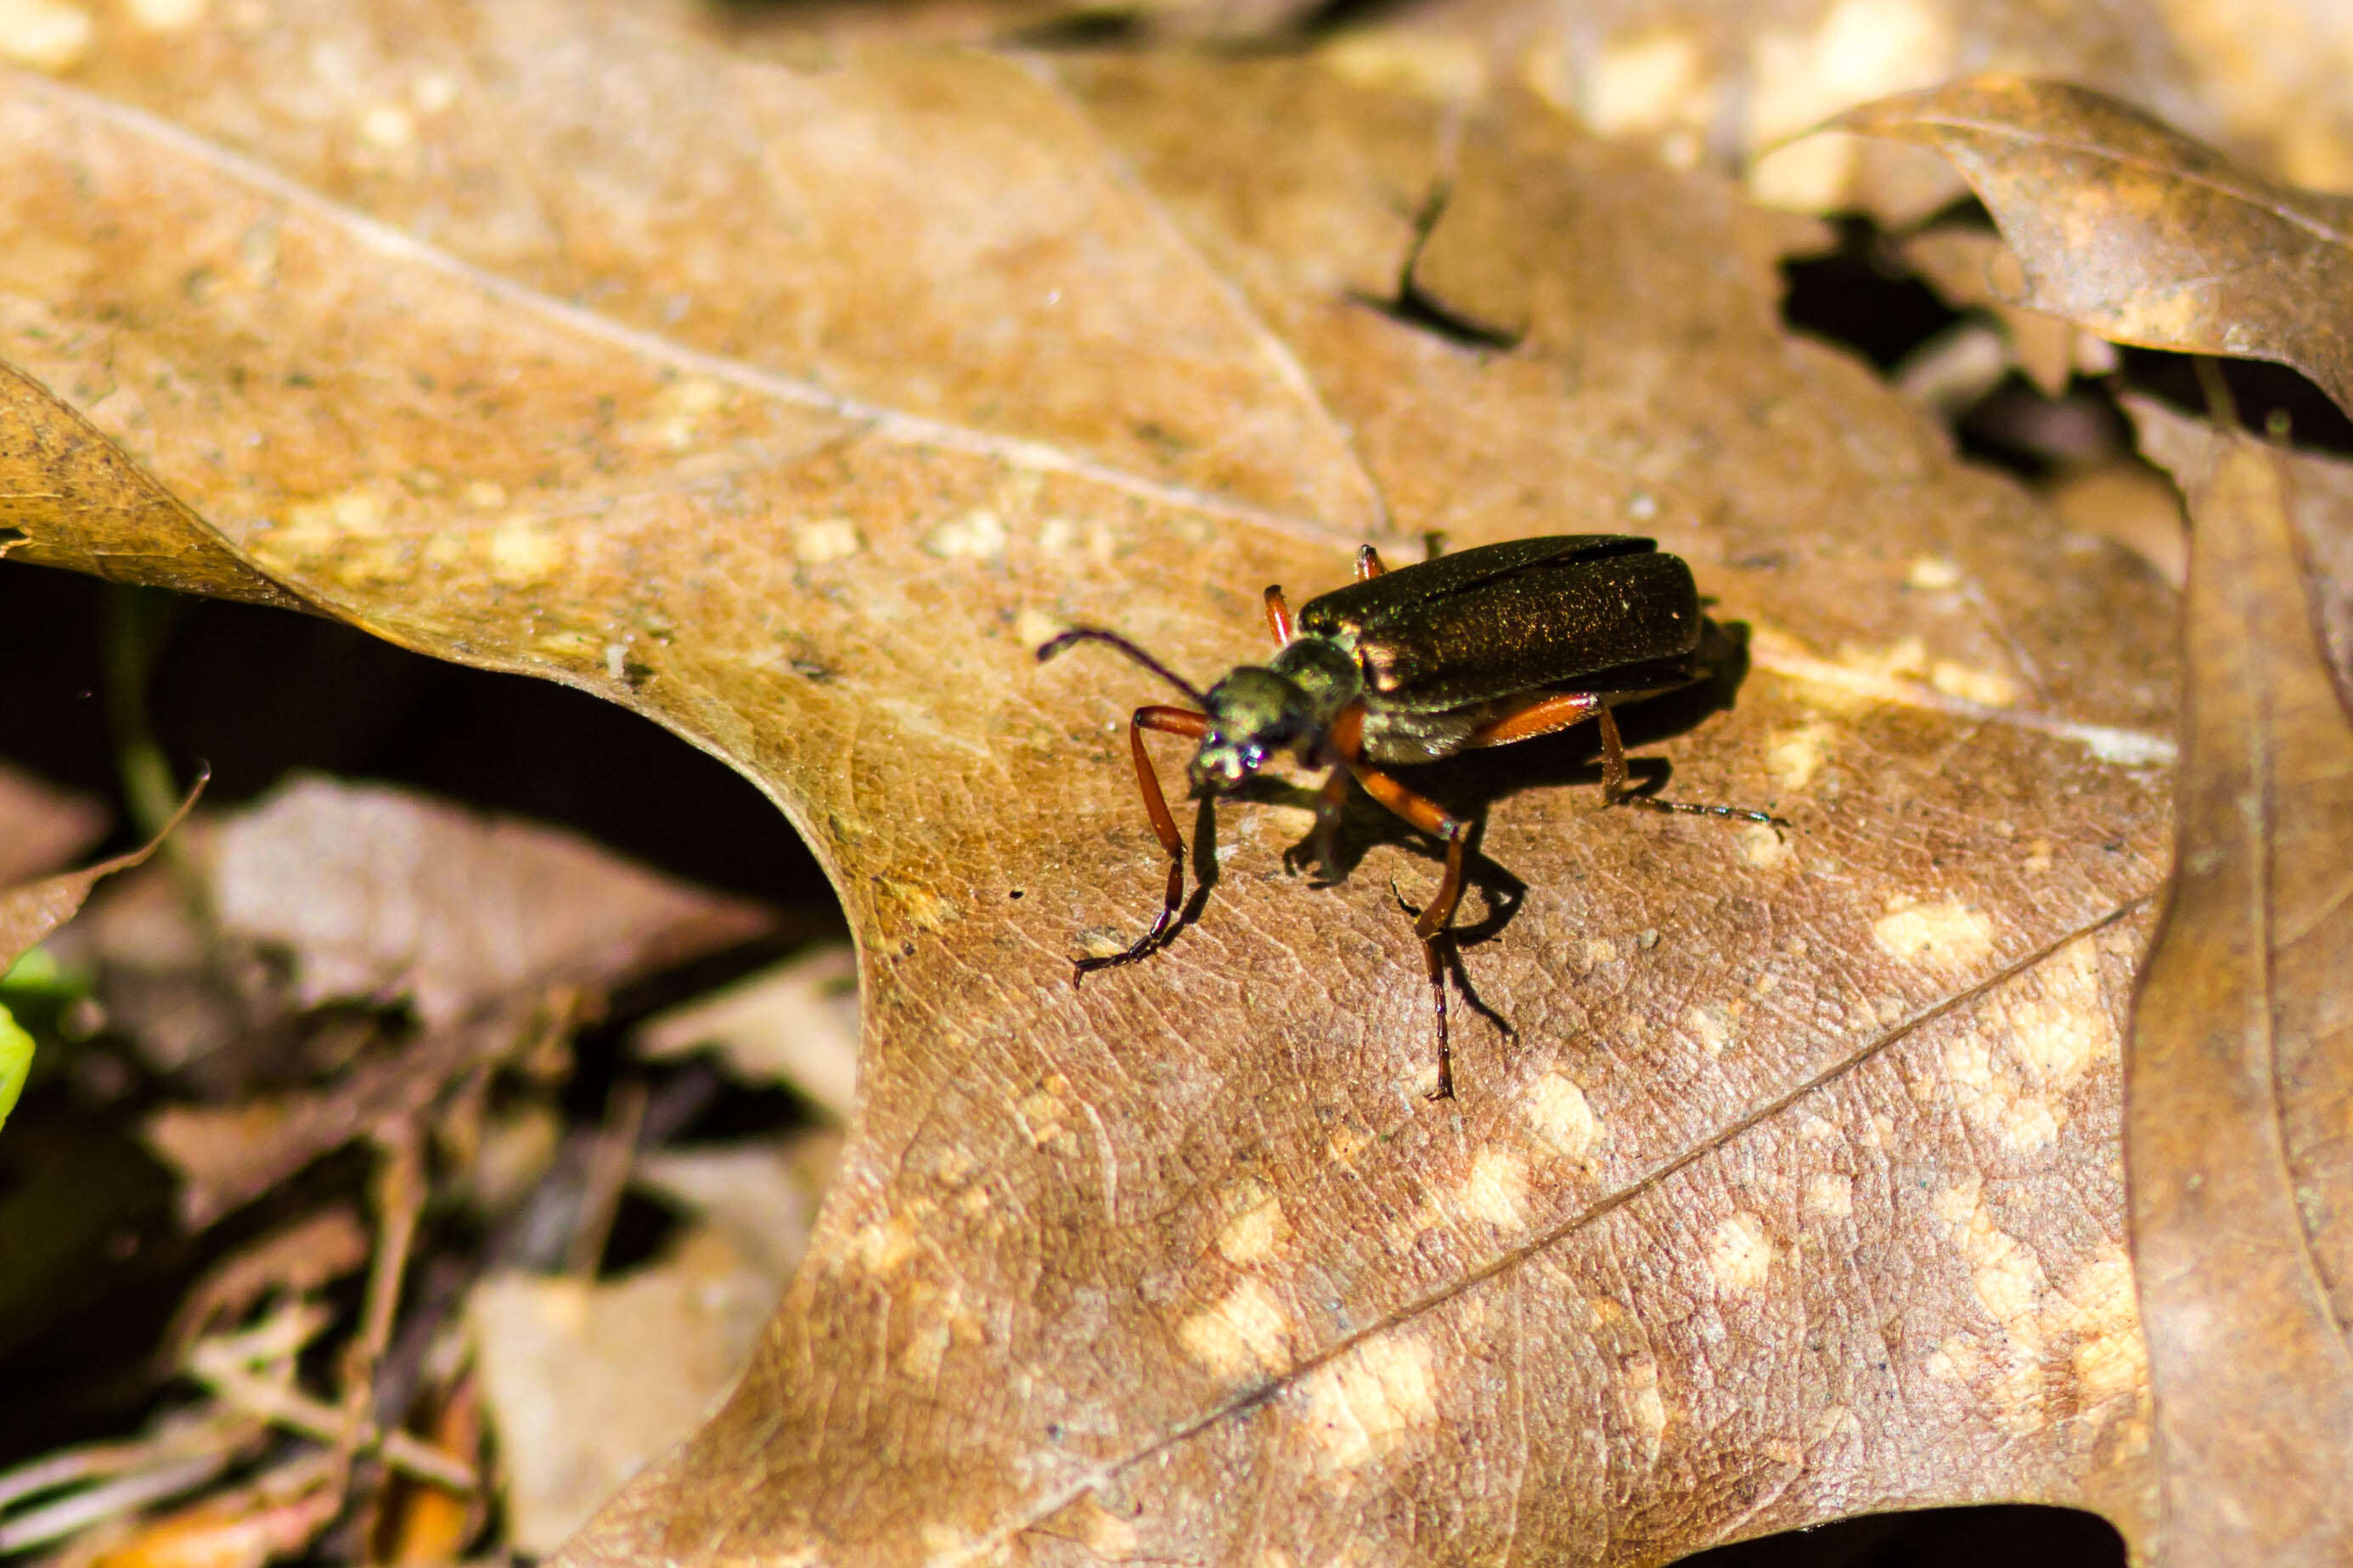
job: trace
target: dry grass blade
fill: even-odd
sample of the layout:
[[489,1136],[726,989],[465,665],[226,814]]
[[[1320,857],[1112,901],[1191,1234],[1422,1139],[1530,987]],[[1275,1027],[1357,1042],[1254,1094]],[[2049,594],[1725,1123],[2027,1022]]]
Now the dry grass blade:
[[2115,340],[2159,349],[2277,360],[2303,371],[2353,410],[2353,197],[2280,184],[2120,101],[2068,83],[1989,75],[1883,100],[1836,116],[1831,128],[1926,142],[1951,157],[1987,205],[2024,267],[2027,291],[2018,302]]
[[201,779],[155,839],[142,847],[90,867],[0,890],[0,969],[12,963],[76,913],[99,880],[143,862],[185,817],[204,788]]
[[2353,1370],[2345,1336],[2353,1318],[2353,1167],[2341,1140],[2353,1088],[2353,731],[2323,659],[2291,531],[2283,461],[2253,440],[2220,442],[2209,476],[2193,490],[2186,714],[2175,888],[2139,991],[2128,1058],[2127,1159],[2143,1321],[2149,1345],[2164,1502],[2143,1546],[2160,1568],[2220,1563],[2337,1563],[2353,1552]]

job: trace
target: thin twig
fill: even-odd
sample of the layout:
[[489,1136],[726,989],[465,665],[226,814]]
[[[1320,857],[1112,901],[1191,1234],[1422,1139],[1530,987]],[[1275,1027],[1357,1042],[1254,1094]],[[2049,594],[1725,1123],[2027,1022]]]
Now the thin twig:
[[607,1121],[593,1149],[583,1181],[583,1193],[577,1223],[566,1252],[565,1272],[575,1278],[593,1279],[604,1255],[626,1184],[635,1163],[639,1129],[645,1116],[648,1096],[644,1083],[629,1079],[615,1089]]
[[[196,1346],[188,1362],[188,1374],[233,1407],[268,1422],[334,1446],[344,1430],[345,1418],[342,1410],[285,1384],[262,1376],[229,1358],[213,1354],[213,1342]],[[478,1483],[471,1468],[406,1433],[380,1431],[370,1423],[361,1441],[377,1447],[388,1466],[406,1475],[460,1492],[471,1491]]]

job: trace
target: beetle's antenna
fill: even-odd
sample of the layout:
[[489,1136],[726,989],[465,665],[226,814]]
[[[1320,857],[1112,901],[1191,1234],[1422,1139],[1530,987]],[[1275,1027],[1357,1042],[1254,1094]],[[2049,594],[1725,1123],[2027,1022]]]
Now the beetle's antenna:
[[1206,710],[1209,702],[1205,693],[1134,643],[1117,634],[1104,629],[1081,626],[1063,632],[1039,647],[1035,657],[1041,663],[1051,659],[1069,647],[1083,641],[1099,641],[1114,647],[1176,687],[1198,707]]

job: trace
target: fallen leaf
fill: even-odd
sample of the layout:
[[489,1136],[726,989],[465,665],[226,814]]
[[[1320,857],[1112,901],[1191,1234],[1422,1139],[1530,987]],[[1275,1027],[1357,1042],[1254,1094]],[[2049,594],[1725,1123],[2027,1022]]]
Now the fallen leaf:
[[639,1155],[633,1171],[633,1181],[695,1214],[699,1222],[722,1233],[750,1264],[773,1279],[779,1291],[805,1251],[818,1205],[839,1155],[839,1139],[830,1133],[813,1133],[776,1142],[754,1142],[719,1148],[692,1147]]
[[612,1282],[515,1275],[494,1276],[476,1287],[468,1304],[469,1328],[488,1414],[504,1464],[510,1538],[517,1551],[539,1555],[554,1551],[609,1496],[659,1454],[687,1436],[737,1378],[784,1282],[714,1228],[689,1230],[665,1260]]
[[1902,258],[1931,282],[1938,293],[1957,308],[1989,310],[2000,322],[2011,360],[2047,398],[2062,395],[2074,374],[2101,374],[2116,369],[2116,354],[2104,340],[2088,337],[2069,322],[2011,303],[2025,289],[2017,258],[1997,236],[1976,229],[1936,228],[1905,240],[1898,249]]
[[755,906],[678,884],[560,830],[480,815],[405,792],[298,778],[223,826],[211,866],[210,898],[223,933],[237,941],[283,951],[293,962],[296,1000],[306,1008],[333,1001],[411,1002],[427,1028],[442,1028],[517,994],[574,986],[601,993],[627,980],[762,935],[770,918]]
[[2285,1564],[2341,1563],[2352,1550],[2353,1378],[2346,1365],[2346,1324],[2353,1319],[2353,1185],[2340,1135],[2353,1104],[2353,1044],[2344,977],[2353,971],[2353,916],[2346,882],[2353,858],[2353,728],[2315,631],[2290,511],[2286,463],[2261,443],[2240,437],[2212,441],[2192,485],[2184,744],[2176,876],[2137,996],[2128,1056],[2126,1153],[2162,1491],[2142,1549],[2155,1565],[2252,1561]]
[[847,1121],[855,1105],[858,1025],[855,955],[847,945],[821,947],[652,1018],[638,1027],[633,1043],[640,1055],[659,1060],[716,1046],[733,1073],[747,1080],[791,1085],[838,1120]]
[[[2335,5],[2272,6],[2256,16],[2228,0],[2107,0],[2099,5],[2053,5],[2036,0],[1785,0],[1769,7],[1722,0],[1414,0],[1341,12],[1303,0],[1135,0],[1128,4],[842,4],[813,0],[794,5],[705,8],[683,25],[798,68],[810,68],[859,42],[1085,40],[1113,24],[1147,37],[1205,35],[1293,46],[1320,35],[1337,67],[1364,83],[1462,105],[1525,89],[1598,133],[1645,148],[1676,169],[1705,168],[1745,180],[1760,200],[1811,213],[1868,212],[1890,226],[1905,226],[1949,205],[1964,189],[1948,165],[1918,149],[1848,136],[1802,134],[1857,103],[1941,83],[1991,60],[2010,70],[2069,80],[2149,107],[2284,178],[2331,190],[2353,186],[2353,105],[2341,88],[2353,48],[2353,15]],[[148,71],[204,68],[168,58],[140,62]],[[126,83],[113,89],[163,98],[161,84]]]
[[2023,289],[2013,301],[2118,342],[2167,350],[2277,360],[2306,374],[2353,411],[2353,322],[2337,304],[2353,291],[2353,197],[2291,186],[2247,168],[2137,109],[2072,83],[1985,75],[1866,104],[1836,116],[1832,128],[1923,142],[1950,156],[1991,212],[2023,269]]
[[2052,506],[2068,526],[2082,532],[2105,537],[2134,552],[2177,590],[2186,579],[2188,545],[2180,491],[2141,458],[2128,458],[2060,477],[2048,489]]
[[[1862,1510],[2024,1497],[2137,1517],[2150,1472],[2117,1159],[2116,1038],[2166,836],[2171,595],[2119,551],[2063,542],[2032,497],[1954,461],[1945,432],[1854,360],[1782,331],[1778,259],[1811,229],[1516,103],[1466,116],[1332,61],[1058,61],[884,54],[792,71],[714,52],[637,16],[615,32],[559,6],[483,11],[461,46],[410,28],[372,32],[301,116],[260,92],[229,148],[206,94],[141,110],[37,83],[0,105],[20,155],[0,177],[0,350],[92,418],[269,581],[410,647],[569,682],[650,715],[754,775],[805,832],[841,892],[864,963],[860,1105],[806,1260],[729,1406],[575,1539],[567,1563],[841,1555],[879,1563],[1104,1542],[1148,1557],[1505,1552],[1641,1561]],[[1428,894],[1427,847],[1361,811],[1346,823],[1349,878],[1320,889],[1281,869],[1311,816],[1282,791],[1221,811],[1205,911],[1152,962],[1071,986],[1080,933],[1145,919],[1164,868],[1136,804],[1123,727],[1158,691],[1129,665],[1031,656],[1070,622],[1115,624],[1196,678],[1263,656],[1260,588],[1337,585],[1356,547],[1640,529],[1687,558],[1755,658],[1734,710],[1651,709],[1636,731],[1681,796],[1774,808],[1788,833],[1597,809],[1588,741],[1514,747],[1432,781],[1487,821],[1463,970],[1511,1037],[1462,1015],[1456,1104],[1432,1107],[1430,1003],[1399,899]],[[72,509],[16,503],[26,557],[79,560]],[[409,152],[317,134],[406,113]],[[30,395],[0,409],[25,445],[67,416]],[[430,118],[406,95],[436,70],[461,88]],[[351,43],[344,12],[271,50]],[[224,26],[222,80],[258,68]]]
[[[412,794],[302,778],[214,826],[195,858],[216,928],[210,942],[183,937],[170,920],[156,936],[154,914],[185,911],[184,898],[138,901],[95,934],[96,959],[144,957],[179,983],[158,985],[168,997],[208,994],[227,957],[277,953],[290,971],[292,1005],[412,1001],[421,1026],[415,1037],[360,1060],[324,1087],[272,1094],[248,1093],[228,1105],[168,1105],[148,1121],[146,1141],[182,1176],[181,1214],[190,1226],[207,1225],[319,1156],[379,1128],[420,1118],[452,1083],[596,1005],[617,984],[759,935],[770,923],[765,910],[645,871],[565,833],[510,820],[491,819]],[[256,1037],[255,1010],[230,1007],[209,1022],[217,1038]],[[354,1045],[374,1043],[377,1030],[364,1025]]]
[[[2284,497],[2295,531],[2296,552],[2306,577],[2328,668],[2336,672],[2342,691],[2353,692],[2353,461],[2304,449],[2281,454],[2290,476]],[[2213,460],[2213,427],[2146,397],[2126,397],[2123,406],[2133,422],[2140,448],[2184,489],[2204,475]]]

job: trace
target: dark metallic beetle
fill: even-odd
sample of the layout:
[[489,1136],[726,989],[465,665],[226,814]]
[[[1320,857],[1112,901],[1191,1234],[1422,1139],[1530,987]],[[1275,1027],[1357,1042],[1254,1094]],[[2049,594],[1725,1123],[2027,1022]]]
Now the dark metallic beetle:
[[1319,797],[1315,842],[1328,866],[1332,834],[1351,777],[1380,804],[1447,845],[1441,885],[1416,921],[1437,1011],[1440,1099],[1452,1095],[1442,943],[1461,898],[1469,820],[1452,815],[1375,765],[1429,762],[1472,748],[1507,744],[1593,720],[1599,725],[1605,798],[1616,802],[1773,823],[1767,813],[1662,802],[1627,794],[1623,745],[1610,706],[1687,686],[1709,674],[1698,658],[1704,623],[1690,568],[1646,538],[1601,535],[1536,538],[1480,547],[1388,572],[1371,545],[1359,550],[1356,582],[1308,601],[1294,621],[1280,585],[1264,591],[1268,624],[1281,649],[1268,665],[1239,667],[1204,693],[1124,637],[1102,628],[1075,627],[1039,647],[1041,662],[1082,641],[1106,642],[1178,688],[1199,710],[1150,705],[1134,710],[1129,734],[1143,803],[1170,860],[1163,908],[1150,929],[1123,953],[1077,960],[1078,973],[1142,959],[1166,938],[1182,906],[1184,846],[1143,741],[1147,730],[1199,740],[1188,773],[1197,791],[1230,792],[1284,751],[1307,766],[1330,768]]

